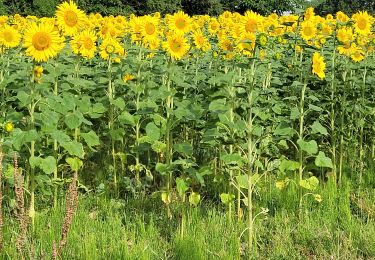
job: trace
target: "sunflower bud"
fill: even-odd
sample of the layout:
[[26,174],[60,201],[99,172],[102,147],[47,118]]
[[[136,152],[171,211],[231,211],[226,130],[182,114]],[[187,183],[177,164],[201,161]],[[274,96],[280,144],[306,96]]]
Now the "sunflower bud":
[[259,45],[263,47],[267,44],[268,40],[266,35],[265,34],[261,34],[258,39]]
[[12,122],[8,122],[6,123],[5,123],[4,127],[3,127],[6,132],[10,133],[14,130],[14,126]]

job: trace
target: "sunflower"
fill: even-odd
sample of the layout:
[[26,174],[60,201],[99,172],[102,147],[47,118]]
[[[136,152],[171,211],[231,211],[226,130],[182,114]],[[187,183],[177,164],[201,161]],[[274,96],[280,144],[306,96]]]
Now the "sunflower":
[[71,36],[75,34],[82,28],[85,23],[86,17],[85,13],[82,10],[78,9],[77,5],[72,1],[69,2],[65,2],[61,4],[57,7],[56,13],[57,21],[58,26],[64,31],[65,35],[70,36]]
[[159,28],[159,19],[153,16],[147,15],[148,16],[144,16],[142,20],[141,19],[140,32],[143,38],[143,40],[147,42],[149,40],[157,38],[160,32],[158,26]]
[[365,59],[365,54],[363,50],[354,43],[353,43],[350,48],[349,51],[349,55],[351,59],[355,62],[359,62]]
[[142,24],[142,20],[140,17],[132,16],[131,16],[129,22],[130,31],[131,35],[131,39],[133,43],[137,43],[141,42],[142,38],[141,30]]
[[8,25],[6,25],[0,29],[0,44],[6,47],[7,48],[13,48],[19,45],[21,38],[21,36],[19,32],[12,27]]
[[135,79],[135,76],[131,74],[125,74],[123,77],[123,81],[126,82],[131,81]]
[[155,38],[148,40],[145,42],[144,41],[144,46],[150,50],[155,51],[157,51],[159,49],[161,42],[162,41],[158,38]]
[[104,39],[100,46],[100,55],[103,59],[107,60],[110,58],[116,58],[116,56],[123,56],[125,55],[125,51],[124,49],[118,40],[115,39],[110,37],[108,37]]
[[87,59],[92,59],[95,55],[96,47],[96,43],[97,37],[94,32],[86,30],[74,36],[70,43],[72,49],[74,53],[78,55],[79,53],[83,57]]
[[356,23],[354,23],[354,28],[357,33],[363,35],[368,35],[371,33],[371,29],[373,22],[374,18],[367,13],[367,11],[363,12],[358,12],[352,16],[352,20]]
[[215,35],[220,28],[220,24],[217,20],[216,18],[212,18],[209,23],[208,26],[208,30],[211,35]]
[[326,64],[325,65],[324,57],[319,54],[320,53],[315,52],[313,55],[312,66],[312,73],[317,75],[320,79],[324,79],[325,78],[325,74]]
[[345,23],[349,21],[349,17],[343,12],[342,11],[338,11],[336,14],[336,19],[340,22]]
[[315,23],[314,23],[310,21],[305,21],[301,23],[301,31],[300,31],[302,39],[306,40],[304,41],[308,41],[310,40],[316,36],[317,30]]
[[247,11],[243,17],[242,26],[242,31],[246,33],[255,33],[259,31],[261,32],[263,31],[263,27],[262,23],[263,21],[263,17],[256,13],[252,11]]
[[34,23],[30,23],[28,27],[24,34],[24,46],[26,49],[26,55],[31,56],[34,60],[39,62],[46,61],[51,58],[55,57],[64,46],[64,38],[60,36],[58,32],[49,24],[42,23],[38,24]]
[[224,58],[228,59],[232,59],[234,57],[235,53],[235,47],[236,47],[234,42],[229,38],[226,36],[222,36],[224,37],[219,38],[219,42],[218,43],[219,47],[224,53]]
[[338,29],[336,38],[337,36],[338,41],[344,44],[345,44],[354,40],[353,33],[353,31],[351,27],[346,27],[346,26],[339,29]]
[[179,60],[188,52],[190,47],[187,41],[187,40],[182,34],[176,33],[177,34],[172,34],[168,36],[166,41],[164,41],[162,45],[165,50],[169,53],[173,60],[174,59]]
[[184,34],[189,32],[192,24],[192,21],[190,17],[182,11],[180,11],[172,15],[167,16],[167,20],[169,29],[177,33],[181,33]]
[[242,53],[247,56],[252,57],[253,55],[256,42],[256,35],[253,33],[245,33],[247,34],[243,34],[239,40],[237,45],[237,49]]
[[193,39],[195,46],[198,50],[202,50],[202,51],[206,52],[211,49],[211,45],[209,41],[204,35],[201,30],[196,30],[198,31],[193,32]]
[[313,19],[315,16],[314,8],[312,7],[308,7],[310,8],[307,8],[304,14],[304,19],[305,21]]

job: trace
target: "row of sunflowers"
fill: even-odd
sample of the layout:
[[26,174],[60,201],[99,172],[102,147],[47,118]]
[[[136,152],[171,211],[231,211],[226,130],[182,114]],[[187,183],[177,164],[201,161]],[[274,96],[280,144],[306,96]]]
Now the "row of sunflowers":
[[[248,11],[243,15],[237,13],[225,12],[217,18],[206,15],[191,17],[181,11],[162,18],[159,13],[139,17],[134,15],[129,17],[119,16],[104,17],[99,14],[86,15],[73,1],[59,5],[56,12],[56,16],[51,18],[23,17],[19,15],[1,17],[0,41],[3,52],[11,48],[23,47],[26,55],[38,62],[44,62],[56,56],[65,46],[69,45],[73,53],[92,60],[98,53],[103,60],[111,58],[115,61],[120,62],[121,58],[126,55],[125,43],[140,45],[150,50],[150,58],[159,51],[164,50],[174,59],[179,60],[193,53],[213,51],[213,55],[223,54],[227,58],[232,58],[237,55],[253,56],[255,44],[258,43],[261,48],[271,41],[279,45],[292,44],[296,51],[301,51],[300,40],[308,45],[320,48],[324,47],[328,39],[333,37],[337,39],[337,50],[340,54],[348,56],[355,62],[361,61],[374,50],[374,43],[375,37],[371,29],[375,19],[365,11],[356,13],[349,17],[344,12],[338,12],[335,16],[330,14],[325,17],[314,15],[314,8],[307,9],[303,16],[294,15],[280,16],[274,13],[268,16],[262,16],[252,11]],[[268,54],[261,52],[263,56]]]
[[[39,201],[53,201],[55,208],[62,196],[63,186],[72,183],[75,195],[78,187],[87,191],[92,188],[99,193],[104,189],[116,197],[131,194],[138,196],[156,194],[165,203],[169,217],[172,203],[198,205],[203,197],[218,199],[227,207],[229,216],[243,217],[243,208],[258,213],[267,206],[262,199],[270,194],[280,198],[288,192],[294,194],[297,207],[303,208],[302,202],[335,204],[333,197],[318,193],[319,182],[331,178],[338,186],[347,178],[352,178],[361,186],[372,176],[366,173],[375,160],[374,60],[375,49],[374,17],[364,10],[348,17],[343,11],[321,18],[310,8],[300,14],[262,16],[252,11],[243,14],[226,12],[217,17],[188,15],[182,12],[162,16],[158,13],[142,16],[103,16],[99,14],[86,14],[72,1],[60,4],[53,18],[14,15],[0,17],[0,153],[20,155],[19,166],[25,174],[29,205],[29,215],[34,223]],[[9,156],[3,160],[7,195],[12,193],[14,167]]]

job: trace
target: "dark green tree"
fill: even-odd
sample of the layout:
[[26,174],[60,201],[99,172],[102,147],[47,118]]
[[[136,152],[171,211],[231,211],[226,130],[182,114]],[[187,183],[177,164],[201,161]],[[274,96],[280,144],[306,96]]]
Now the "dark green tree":
[[333,14],[339,11],[343,11],[348,14],[352,14],[356,12],[365,10],[373,14],[375,11],[375,1],[373,0],[355,0],[357,1],[349,0],[326,0],[324,1],[318,1],[318,5],[316,5],[316,13],[321,15],[332,14]]
[[191,15],[197,14],[200,15],[206,14],[213,15],[218,15],[222,13],[224,9],[224,7],[221,1],[219,0],[182,0],[182,6],[184,11]]
[[248,10],[251,10],[263,15],[267,15],[274,12],[280,14],[286,11],[295,11],[295,9],[301,7],[303,0],[236,0],[230,1],[222,0],[225,9],[232,11],[236,11],[240,13],[244,13]]

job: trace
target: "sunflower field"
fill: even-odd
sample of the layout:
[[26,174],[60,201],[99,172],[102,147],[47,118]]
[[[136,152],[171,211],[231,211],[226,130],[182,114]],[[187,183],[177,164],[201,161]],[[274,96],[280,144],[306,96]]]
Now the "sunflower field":
[[[151,201],[166,221],[175,221],[175,231],[181,239],[188,236],[192,212],[206,204],[213,204],[223,216],[225,224],[240,227],[234,237],[239,238],[232,255],[215,255],[224,259],[259,258],[264,244],[271,243],[262,236],[262,220],[288,213],[301,222],[315,211],[326,212],[335,209],[338,226],[347,226],[358,218],[365,218],[369,226],[375,219],[375,93],[375,44],[374,17],[366,11],[357,12],[350,17],[343,12],[320,17],[310,8],[299,14],[262,16],[252,11],[243,14],[226,12],[216,17],[205,15],[189,16],[181,11],[164,17],[158,13],[142,16],[102,16],[98,14],[85,14],[73,1],[60,4],[53,18],[14,15],[0,17],[0,254],[5,259],[32,259],[72,257],[63,247],[76,242],[69,239],[68,231],[80,214],[79,201],[99,197],[120,201],[134,200]],[[46,213],[58,211],[64,205],[62,231],[53,232],[46,244],[37,246],[37,230],[47,230],[40,221]],[[357,246],[368,245],[354,256],[369,259],[375,256],[375,224],[371,225],[372,237]],[[107,251],[103,255],[121,259],[127,254]],[[205,251],[194,259],[216,259]],[[86,258],[76,252],[75,259],[104,259],[97,255]],[[278,252],[278,258],[287,257],[287,253]],[[305,257],[315,253],[298,252]],[[158,258],[149,254],[142,259]]]

